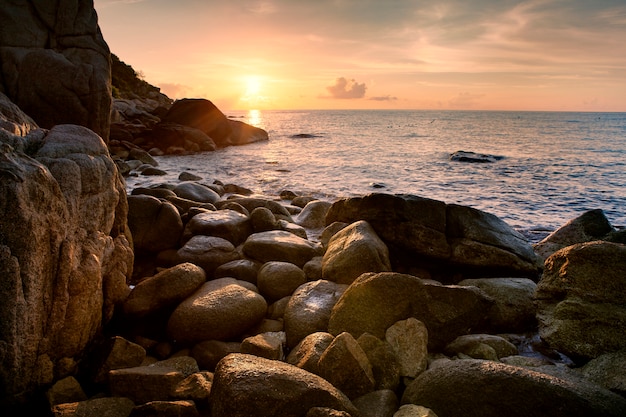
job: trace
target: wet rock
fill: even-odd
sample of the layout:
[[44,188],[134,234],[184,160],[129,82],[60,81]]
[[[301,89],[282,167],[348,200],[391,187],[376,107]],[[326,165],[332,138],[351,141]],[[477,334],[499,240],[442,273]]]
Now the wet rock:
[[223,205],[231,203],[237,203],[244,207],[251,213],[258,207],[263,207],[269,209],[274,215],[277,220],[284,220],[289,222],[293,222],[293,218],[287,209],[279,202],[262,198],[244,197],[240,197],[238,198],[233,198],[216,203],[216,207],[221,208]]
[[479,163],[494,163],[500,160],[504,159],[504,157],[495,155],[483,154],[467,151],[457,151],[450,155],[449,160],[458,162]]
[[285,343],[285,335],[281,332],[266,332],[244,339],[241,345],[241,353],[253,355],[274,360],[282,360],[284,357],[284,351],[283,347]]
[[257,142],[270,140],[268,134],[265,130],[240,121],[228,119],[228,121],[232,130],[231,140],[232,144],[237,146],[249,144]]
[[213,372],[220,360],[232,353],[241,353],[241,342],[227,342],[216,340],[209,340],[207,341],[203,341],[194,345],[190,354],[197,362],[200,369],[201,369]]
[[214,273],[214,278],[222,278],[229,277],[249,282],[256,285],[258,272],[261,266],[261,263],[246,259],[238,259],[226,263],[217,267]]
[[154,416],[169,417],[199,417],[200,415],[193,401],[153,401],[136,406],[133,410],[130,417],[150,417]]

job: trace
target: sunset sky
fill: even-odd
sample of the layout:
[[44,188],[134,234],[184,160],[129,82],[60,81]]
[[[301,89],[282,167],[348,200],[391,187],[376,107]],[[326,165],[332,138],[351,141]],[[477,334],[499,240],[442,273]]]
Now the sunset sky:
[[626,111],[626,0],[386,0],[94,0],[100,26],[111,51],[144,75],[146,81],[158,86],[171,98],[200,97],[210,99],[223,110],[272,109],[442,109]]

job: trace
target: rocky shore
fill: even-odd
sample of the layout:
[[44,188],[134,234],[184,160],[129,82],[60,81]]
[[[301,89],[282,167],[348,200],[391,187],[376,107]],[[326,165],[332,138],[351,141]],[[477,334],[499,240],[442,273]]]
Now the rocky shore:
[[266,132],[227,118],[207,99],[172,101],[149,87],[144,97],[111,86],[111,55],[101,35],[92,2],[60,1],[56,10],[30,0],[1,9],[0,70],[0,407],[3,415],[82,416],[295,416],[302,417],[505,416],[624,416],[626,408],[626,232],[614,229],[601,210],[592,210],[572,220],[535,245],[496,216],[472,208],[412,195],[374,194],[323,202],[290,190],[276,190],[276,195],[259,195],[244,187],[181,171],[178,181],[127,191],[124,176],[160,174],[154,155],[202,151],[268,139]]

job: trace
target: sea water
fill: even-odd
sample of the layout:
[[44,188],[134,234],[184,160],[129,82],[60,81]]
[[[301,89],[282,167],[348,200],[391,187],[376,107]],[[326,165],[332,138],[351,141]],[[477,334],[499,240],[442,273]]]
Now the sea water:
[[[535,240],[590,209],[602,209],[615,227],[626,226],[626,113],[449,111],[316,110],[312,111],[267,111],[227,112],[228,116],[268,130],[269,141],[188,156],[166,156],[156,158],[162,168],[170,173],[165,177],[132,177],[127,180],[128,189],[165,182],[176,182],[181,171],[189,171],[209,181],[217,180],[250,188],[256,193],[276,197],[283,189],[332,201],[340,198],[378,192],[397,194],[404,193],[470,206],[494,214]],[[492,163],[473,163],[450,161],[450,154],[460,150],[503,157]]]

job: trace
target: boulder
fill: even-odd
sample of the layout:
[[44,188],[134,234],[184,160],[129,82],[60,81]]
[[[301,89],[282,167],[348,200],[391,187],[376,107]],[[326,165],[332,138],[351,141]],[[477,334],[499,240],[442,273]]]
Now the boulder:
[[231,142],[234,145],[244,145],[262,141],[270,140],[268,134],[265,130],[237,120],[228,119],[232,131]]
[[374,391],[353,400],[353,403],[360,413],[360,417],[393,417],[397,409],[398,411],[398,399],[396,395],[392,390],[382,389],[383,390]]
[[262,207],[269,209],[274,215],[277,220],[284,220],[289,222],[293,222],[293,218],[287,209],[279,202],[262,198],[244,197],[239,197],[235,198],[230,198],[216,203],[216,208],[221,208],[225,205],[235,203],[239,204],[245,208],[251,214],[255,208]]
[[119,417],[128,417],[131,413],[135,405],[131,399],[124,397],[105,397],[103,398],[96,398],[84,401],[78,402],[61,404],[57,405],[52,408],[52,415],[55,417],[71,417],[94,416]]
[[372,371],[376,382],[376,390],[390,390],[395,391],[400,385],[401,373],[400,362],[395,350],[386,340],[382,340],[368,333],[363,333],[357,340],[357,341],[367,356],[372,367]]
[[334,336],[325,332],[316,332],[308,335],[301,340],[290,352],[286,359],[288,363],[296,366],[312,373],[319,375],[319,360],[328,347],[334,341]]
[[163,123],[171,123],[191,127],[200,130],[213,140],[218,148],[226,147],[233,144],[232,139],[232,128],[227,118],[211,101],[204,99],[184,99],[180,100],[176,100],[162,119]]
[[389,249],[392,268],[397,271],[426,268],[441,281],[454,283],[464,278],[500,276],[512,276],[536,279],[541,272],[542,261],[534,252],[529,242],[521,235],[496,216],[468,207],[456,205],[410,195],[395,195],[375,193],[366,196],[343,199],[333,203],[326,217],[327,226],[335,222],[353,223],[359,220],[367,221]]
[[172,123],[159,123],[153,127],[149,135],[155,146],[166,152],[173,147],[185,149],[191,151],[199,151],[203,152],[216,150],[217,146],[211,137],[201,130],[193,127]]
[[129,195],[128,200],[129,209],[128,218],[128,224],[132,233],[135,250],[154,253],[177,247],[183,230],[183,224],[179,212],[173,204],[148,195]]
[[167,331],[170,339],[182,344],[189,344],[209,340],[217,340],[228,341],[241,335],[247,330],[261,321],[265,316],[267,309],[267,303],[262,296],[248,288],[244,282],[229,278],[223,278],[207,282],[188,298],[180,304],[172,314],[167,325]]
[[226,210],[209,211],[197,214],[188,222],[183,233],[183,242],[195,235],[202,235],[219,237],[227,240],[236,246],[242,243],[252,232],[252,228],[249,217],[235,211],[226,209]]
[[213,372],[221,359],[232,353],[241,353],[241,342],[226,342],[215,340],[211,340],[198,343],[194,345],[190,353],[193,358],[196,359],[200,369]]
[[261,294],[269,301],[275,301],[290,295],[299,287],[306,282],[304,271],[296,265],[286,262],[272,261],[264,264],[259,270],[257,278],[257,285]]
[[56,125],[71,124],[84,126],[92,130],[106,141],[108,140],[111,109],[111,68],[110,51],[99,29],[96,11],[91,3],[78,5],[75,1],[58,1],[53,3],[19,2],[0,8],[0,19],[2,26],[0,33],[0,89],[6,95],[43,128],[51,128]]
[[626,397],[626,350],[605,354],[593,359],[583,366],[581,370],[583,376],[593,382],[621,395],[622,397]]
[[99,344],[92,354],[91,359],[91,367],[90,372],[94,383],[99,384],[108,382],[108,374],[110,370],[140,366],[146,358],[146,350],[140,345],[131,342],[119,336],[115,336]]
[[566,223],[555,231],[533,246],[535,251],[544,259],[546,259],[555,252],[566,247],[574,244],[600,240],[605,236],[615,231],[615,230],[601,209],[597,209],[588,211]]
[[[518,350],[515,345],[500,336],[484,334],[472,334],[460,336],[446,346],[445,351],[448,355],[453,356],[461,353],[476,359],[487,359],[496,361],[504,357],[513,356],[518,354]],[[484,352],[489,352],[490,357],[486,357],[482,356]]]
[[504,158],[503,156],[492,155],[486,154],[481,154],[469,151],[456,151],[450,155],[449,160],[458,162],[475,163],[494,163]]
[[389,344],[394,352],[399,364],[400,372],[400,377],[405,377],[414,378],[426,369],[428,364],[428,353],[427,349],[428,341],[428,331],[424,323],[412,317],[407,319],[396,322],[386,330],[385,339]]
[[440,417],[464,416],[473,417],[507,416],[512,417],[543,416],[558,417],[621,416],[626,414],[626,399],[596,385],[579,379],[575,380],[565,379],[523,368],[491,361],[471,360],[457,360],[441,364],[424,372],[408,385],[402,397],[401,404],[418,404],[429,408]]
[[301,267],[314,257],[318,255],[321,249],[319,245],[288,232],[276,230],[251,234],[243,245],[243,251],[246,256],[261,262],[278,261],[289,262]]
[[438,417],[433,411],[425,407],[417,405],[411,404],[405,404],[400,407],[397,412],[393,414],[393,417]]
[[334,307],[329,320],[328,331],[336,335],[346,331],[357,337],[366,332],[383,339],[388,328],[398,321],[413,317],[423,322],[428,330],[428,350],[436,350],[463,334],[467,334],[469,330],[484,326],[489,308],[493,302],[482,291],[475,287],[445,286],[410,275],[396,273],[384,272],[363,274],[344,292]]
[[540,336],[553,348],[577,360],[588,360],[606,353],[615,352],[626,348],[626,245],[596,241],[573,245],[557,251],[546,260],[545,272],[537,287],[535,295],[538,308],[537,314]]
[[208,186],[195,182],[189,181],[191,182],[183,182],[175,186],[172,190],[178,197],[202,203],[209,203],[214,204],[221,199],[219,194]]
[[[0,275],[3,283],[0,289],[0,337],[2,344],[0,359],[0,396],[3,404],[22,403],[29,400],[39,387],[54,382],[55,375],[65,376],[65,372],[102,331],[103,326],[112,317],[114,306],[126,297],[129,289],[125,282],[132,274],[134,256],[126,220],[128,208],[124,184],[103,140],[93,132],[81,126],[59,125],[47,132],[34,130],[24,138],[0,129]],[[24,118],[19,118],[11,126],[20,126]],[[22,151],[15,151],[11,144],[15,144]],[[9,12],[4,7],[0,15]]]
[[245,338],[241,345],[241,353],[248,354],[275,360],[282,360],[284,357],[284,351],[283,347],[285,343],[285,335],[281,332],[268,332]]
[[109,376],[109,387],[111,395],[119,397],[123,396],[131,399],[136,404],[143,404],[152,401],[161,401],[168,400],[171,394],[179,383],[192,374],[199,371],[197,363],[193,358],[184,356],[157,362],[151,365],[120,369],[110,371]]
[[196,235],[187,241],[184,246],[176,252],[175,258],[179,263],[188,262],[196,264],[204,270],[209,278],[212,278],[215,270],[220,266],[229,262],[240,258],[239,254],[231,242],[219,237]]
[[537,323],[535,315],[536,309],[534,302],[534,295],[537,285],[534,281],[527,278],[478,278],[464,280],[458,283],[463,286],[476,286],[485,292],[494,302],[489,315],[489,322],[488,326],[492,333],[521,333],[535,330]]
[[308,203],[298,215],[296,221],[297,224],[309,229],[320,229],[325,227],[325,217],[332,204],[330,202],[318,200],[315,200]]
[[285,328],[287,336],[287,346],[294,347],[304,338],[308,335],[316,332],[327,331],[329,319],[333,308],[340,297],[347,288],[347,285],[338,284],[330,281],[320,280],[306,283],[300,286],[292,295],[287,305],[284,316]]
[[256,285],[257,283],[257,277],[261,264],[257,262],[247,259],[237,259],[239,260],[234,260],[221,265],[214,271],[214,278],[222,278],[229,277],[249,282]]
[[346,396],[324,379],[297,367],[283,362],[241,354],[232,354],[222,360],[216,370],[211,395],[211,415],[216,416],[245,417],[260,416],[303,417],[312,407],[326,407],[347,412],[356,417],[359,413]]
[[387,247],[369,224],[365,221],[358,221],[341,230],[330,240],[322,261],[322,275],[324,279],[342,284],[350,284],[363,273],[391,271],[391,267],[389,259],[389,253]]
[[255,207],[250,214],[250,220],[252,224],[253,231],[256,233],[280,229],[280,226],[273,212],[269,209],[265,207]]
[[373,391],[376,383],[368,357],[355,339],[349,333],[345,332],[337,336],[324,352],[321,357],[318,363],[320,375],[348,396],[348,398],[353,399]]
[[201,371],[192,374],[187,377],[177,385],[171,394],[172,398],[175,398],[179,400],[189,400],[203,406],[208,406],[208,399],[210,395],[210,391],[212,386],[213,376],[213,372]]
[[123,310],[126,315],[130,317],[142,317],[150,314],[183,301],[187,297],[196,291],[206,280],[206,275],[203,269],[191,263],[182,263],[171,268],[163,270],[152,277],[147,278],[139,282],[132,290],[124,302],[123,306]]

